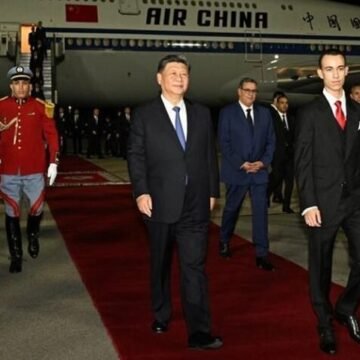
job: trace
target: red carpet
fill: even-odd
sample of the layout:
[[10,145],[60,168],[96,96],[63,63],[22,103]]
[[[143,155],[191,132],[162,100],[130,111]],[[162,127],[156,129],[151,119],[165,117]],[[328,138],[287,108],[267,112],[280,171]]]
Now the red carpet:
[[[153,335],[150,329],[152,319],[149,296],[148,248],[144,226],[132,199],[130,186],[121,186],[69,188],[51,188],[48,192],[48,203],[72,257],[113,341],[121,359],[150,360],[187,359],[256,360],[262,359],[289,360],[329,359],[319,351],[314,316],[309,304],[307,289],[307,272],[295,265],[276,256],[272,257],[279,270],[273,273],[267,273],[255,268],[253,247],[249,243],[237,237],[233,240],[234,256],[229,262],[218,257],[218,229],[214,224],[211,228],[208,265],[214,332],[224,338],[225,346],[219,351],[198,352],[186,349],[187,336],[181,310],[178,286],[178,272],[175,266],[173,277],[173,317],[168,334]],[[339,342],[339,350],[336,359],[350,360],[359,358],[360,347],[349,338],[344,328],[335,324]],[[340,292],[340,287],[334,287],[334,293]]]

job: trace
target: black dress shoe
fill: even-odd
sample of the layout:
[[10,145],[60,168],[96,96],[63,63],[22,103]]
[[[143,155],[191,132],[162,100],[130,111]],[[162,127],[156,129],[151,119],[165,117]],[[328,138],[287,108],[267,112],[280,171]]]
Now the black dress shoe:
[[153,331],[154,332],[159,334],[162,333],[167,332],[168,328],[168,323],[166,322],[161,322],[157,320],[155,320],[152,325],[151,327]]
[[20,273],[22,270],[22,258],[11,258],[11,260],[9,268],[9,272],[12,273]]
[[320,349],[324,352],[328,354],[333,355],[335,354],[337,349],[336,344],[334,333],[331,327],[319,327],[318,332],[319,330],[320,344]]
[[267,271],[274,271],[275,269],[271,262],[269,261],[267,257],[256,257],[256,266],[260,269]]
[[199,350],[214,350],[218,349],[223,346],[223,342],[221,338],[212,336],[210,334],[202,332],[197,332],[189,336],[188,343],[189,348]]
[[282,211],[286,213],[291,214],[296,213],[289,207],[284,207]]
[[335,317],[338,322],[346,327],[348,331],[351,338],[357,342],[360,343],[360,333],[359,322],[355,316],[353,315],[344,315],[337,312],[335,312]]
[[219,255],[225,258],[230,258],[232,254],[231,253],[230,247],[229,243],[225,243],[221,241],[220,240],[219,247]]

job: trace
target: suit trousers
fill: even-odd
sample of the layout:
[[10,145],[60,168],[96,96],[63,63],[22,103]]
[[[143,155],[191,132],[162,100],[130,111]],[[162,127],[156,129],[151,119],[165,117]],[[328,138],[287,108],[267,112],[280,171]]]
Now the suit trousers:
[[226,200],[222,218],[222,222],[220,232],[220,240],[225,243],[228,243],[234,232],[240,209],[246,194],[249,190],[251,200],[252,212],[252,228],[253,240],[256,251],[256,256],[260,257],[267,256],[269,247],[268,234],[268,217],[267,213],[268,209],[267,204],[267,183],[263,184],[235,185],[230,184],[226,184]]
[[171,288],[170,284],[171,274],[171,262],[174,244],[175,242],[177,246],[180,269],[180,285],[182,305],[189,335],[199,331],[209,333],[210,331],[210,317],[208,293],[207,277],[205,273],[205,264],[207,252],[209,220],[200,221],[194,220],[192,207],[195,206],[188,191],[187,190],[185,197],[183,210],[180,218],[176,223],[170,224],[146,220],[150,241],[151,271],[151,287],[152,307],[156,320],[163,322],[169,322],[171,315]]
[[342,199],[333,220],[329,224],[324,223],[321,227],[309,229],[309,265],[310,287],[310,295],[313,308],[318,318],[319,326],[328,326],[332,316],[333,308],[330,301],[330,289],[331,283],[332,261],[334,244],[338,230],[342,227],[347,238],[350,260],[350,272],[346,287],[337,301],[335,307],[337,312],[346,315],[354,314],[360,298],[360,210],[357,205],[353,205],[351,197],[347,197]]
[[[289,208],[291,204],[291,198],[293,189],[294,181],[294,165],[292,157],[287,156],[280,161],[274,161],[272,165],[272,172],[270,173],[268,189],[268,193],[269,201],[272,194],[276,197],[283,199],[283,208]],[[284,183],[284,197],[282,194],[283,181]]]

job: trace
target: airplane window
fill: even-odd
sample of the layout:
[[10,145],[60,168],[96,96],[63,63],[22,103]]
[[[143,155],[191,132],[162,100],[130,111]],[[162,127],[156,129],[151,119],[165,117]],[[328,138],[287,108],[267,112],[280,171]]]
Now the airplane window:
[[151,0],[151,2],[154,6],[156,4],[156,0]]
[[284,10],[286,10],[286,6],[285,5],[281,5],[281,8]]
[[147,0],[143,0],[143,4],[147,4],[149,2]]
[[112,38],[111,43],[113,47],[117,47],[119,43],[118,39],[113,39]]
[[162,5],[164,5],[164,0],[159,0],[159,4]]
[[293,10],[293,6],[291,5],[288,6],[289,10]]
[[196,6],[196,1],[192,1],[191,4],[192,6]]
[[180,6],[180,1],[179,0],[175,0],[175,5]]
[[[161,42],[160,40],[156,40],[155,43],[155,47],[158,48],[160,47],[162,43]],[[165,47],[165,43],[164,41],[164,45]]]
[[188,1],[186,0],[184,0],[183,3],[184,6],[188,6]]
[[208,1],[207,1],[206,5],[207,3],[207,7],[211,7],[212,5],[212,3]]
[[205,6],[204,5],[203,1],[199,1],[199,6],[201,7]]
[[101,42],[100,39],[95,39],[94,42],[95,47],[96,46],[100,46]]
[[109,39],[103,39],[102,42],[104,47],[109,47],[110,44]]
[[248,8],[250,7],[249,3],[245,3],[245,7]]
[[138,41],[138,47],[143,47],[144,45],[144,40],[140,39]]
[[214,2],[214,6],[217,7],[219,7],[219,2],[215,1],[217,2]]
[[121,39],[120,44],[122,47],[126,47],[127,45],[127,40],[125,39]]
[[229,42],[228,44],[228,48],[230,49],[234,49],[234,43],[233,42]]
[[218,47],[218,43],[216,42],[212,42],[212,45],[211,45],[213,49],[217,49]]
[[225,9],[227,7],[227,3],[226,2],[222,2],[222,5]]
[[221,43],[220,41],[220,47],[221,49],[225,49],[226,47],[226,43],[222,41]]
[[257,6],[254,2],[252,5],[254,9],[257,9]]
[[88,38],[85,40],[85,45],[89,47],[92,45],[92,39]]
[[234,8],[234,3],[232,1],[229,5],[229,7]]
[[148,47],[152,47],[154,45],[152,40],[147,40],[146,43],[147,48]]
[[76,45],[78,46],[82,46],[83,44],[83,39],[81,38],[77,38],[76,41]]

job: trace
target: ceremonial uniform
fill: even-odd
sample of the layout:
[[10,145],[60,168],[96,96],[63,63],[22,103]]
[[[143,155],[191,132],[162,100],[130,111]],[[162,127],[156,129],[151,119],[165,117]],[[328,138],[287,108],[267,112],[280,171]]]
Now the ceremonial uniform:
[[19,222],[22,195],[26,196],[30,203],[27,227],[27,234],[29,242],[28,251],[31,257],[36,258],[39,252],[39,244],[38,239],[40,222],[44,203],[45,173],[49,161],[50,164],[47,176],[50,177],[50,184],[54,182],[57,172],[57,158],[59,149],[58,136],[53,116],[53,105],[42,100],[33,98],[28,96],[31,90],[30,81],[32,74],[29,68],[15,67],[10,70],[8,74],[11,82],[13,93],[19,92],[19,97],[13,96],[0,99],[0,194],[4,200],[6,217],[6,228],[10,255],[11,259],[10,272],[21,272],[22,252],[21,234]]

